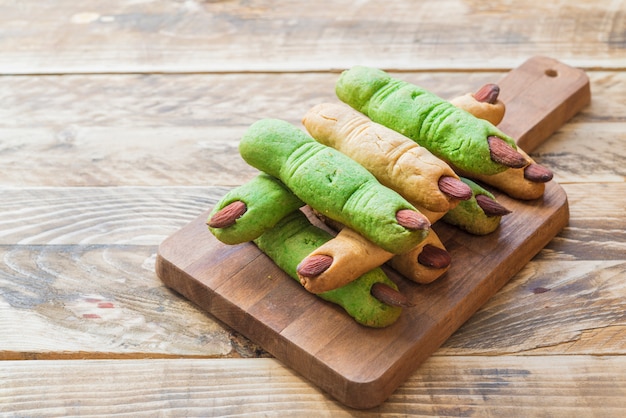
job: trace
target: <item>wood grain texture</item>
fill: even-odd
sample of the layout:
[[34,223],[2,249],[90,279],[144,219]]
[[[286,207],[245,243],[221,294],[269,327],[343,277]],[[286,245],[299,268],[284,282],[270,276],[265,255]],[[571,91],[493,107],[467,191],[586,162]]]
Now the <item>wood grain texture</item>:
[[[592,347],[586,343],[592,339],[597,343],[593,347],[595,353],[626,354],[626,313],[626,303],[623,296],[623,284],[620,279],[626,274],[626,265],[623,260],[615,261],[581,261],[562,264],[556,269],[553,261],[536,261],[525,267],[515,279],[494,296],[484,308],[478,312],[449,340],[445,343],[443,353],[451,355],[460,355],[474,349],[494,354],[517,353],[539,353],[556,351],[557,347],[568,352],[584,353]],[[605,323],[598,329],[590,329],[588,323]],[[498,312],[507,312],[507,319],[503,322]],[[507,308],[497,308],[502,304],[507,304]]]
[[[0,205],[0,249],[4,263],[0,266],[2,287],[2,329],[7,337],[0,344],[5,357],[44,356],[45,350],[56,353],[71,352],[96,336],[100,344],[97,351],[119,356],[132,350],[160,355],[253,355],[257,348],[240,338],[231,342],[235,347],[213,351],[207,348],[208,335],[225,343],[224,327],[212,317],[207,317],[188,303],[165,291],[153,271],[157,248],[161,241],[214,204],[226,188],[66,188],[2,189]],[[618,279],[624,275],[626,247],[626,220],[620,213],[626,186],[622,184],[564,184],[570,204],[570,224],[542,250],[508,285],[479,311],[480,323],[471,320],[443,346],[448,349],[479,354],[504,350],[517,353],[540,349],[550,340],[556,348],[561,344],[579,345],[582,339],[597,341],[596,352],[608,354],[616,347],[623,347],[619,339],[607,345],[596,332],[605,329],[623,330],[625,322],[623,317],[624,283]],[[109,299],[122,301],[127,311],[157,323],[156,329],[168,328],[176,338],[167,338],[166,345],[150,346],[150,339],[136,340],[132,349],[118,343],[133,338],[133,325],[121,317],[111,319],[118,327],[115,335],[100,326],[100,322],[79,315],[63,305],[69,300],[79,301],[104,291]],[[65,337],[72,330],[65,324],[66,318],[75,318],[73,337]],[[602,199],[589,199],[589,188],[601,191]],[[533,293],[536,288],[553,289],[558,287],[564,292]],[[586,319],[582,322],[569,320],[571,312]],[[543,310],[545,301],[550,301],[547,315],[535,315]],[[24,338],[18,327],[30,334],[39,338]],[[95,315],[99,310],[94,301],[93,312],[82,312]],[[186,328],[187,340],[177,333]],[[517,333],[533,337],[522,341]],[[571,308],[561,311],[559,301]],[[56,329],[57,333],[41,332],[45,329]],[[568,351],[579,354],[576,348]]]
[[170,1],[158,0],[135,2],[116,1],[100,2],[92,0],[78,3],[65,1],[45,5],[31,0],[18,5],[6,3],[0,7],[0,51],[0,72],[4,74],[43,74],[119,72],[172,72],[311,71],[345,68],[359,63],[389,69],[508,69],[516,67],[530,55],[548,55],[574,66],[617,69],[626,67],[626,23],[623,1],[589,2],[545,2],[534,0],[511,6],[510,2],[502,0],[493,2],[452,0],[429,2],[400,1],[389,4],[371,0],[359,1],[305,2],[301,1],[277,2],[267,0],[239,1]]
[[[532,57],[497,82],[500,89],[499,99],[505,104],[506,108],[503,120],[498,124],[499,128],[514,138],[518,146],[528,153],[532,152],[573,117],[589,105],[591,101],[591,95],[589,78],[585,72],[548,57]],[[524,124],[519,123],[518,115],[524,115]]]
[[338,403],[273,359],[237,360],[196,359],[100,361],[74,361],[0,362],[0,376],[4,377],[0,390],[0,408],[8,415],[45,417],[50,416],[131,415],[138,417],[169,416],[277,416],[310,417],[481,416],[515,416],[534,417],[557,416],[585,416],[620,417],[626,413],[626,382],[623,373],[615,373],[626,370],[626,357],[558,356],[542,357],[529,356],[471,357],[435,356],[426,361],[382,406],[366,411],[352,410]]
[[[0,221],[0,290],[0,331],[3,337],[0,343],[0,358],[26,358],[49,357],[52,352],[62,356],[101,357],[105,352],[110,357],[152,357],[175,355],[223,356],[236,354],[229,331],[216,321],[209,321],[191,305],[166,289],[154,274],[156,247],[160,241],[186,223],[201,209],[212,203],[223,190],[150,188],[146,189],[84,189],[15,189],[3,190]],[[23,339],[25,330],[37,338]],[[185,321],[172,321],[173,316]]]
[[[335,100],[333,87],[338,74],[304,74],[150,75],[0,77],[0,96],[7,97],[6,106],[0,107],[0,167],[0,185],[20,187],[45,186],[237,186],[257,174],[239,156],[237,149],[239,138],[250,124],[263,117],[279,117],[298,125],[303,115],[315,104]],[[590,72],[593,102],[532,152],[533,157],[553,170],[558,183],[623,182],[626,175],[626,150],[622,145],[626,139],[626,105],[621,98],[626,96],[626,72]],[[485,83],[501,80],[503,73],[445,73],[401,73],[402,77],[448,98],[474,91]]]
[[[240,137],[250,124],[263,117],[279,117],[296,124],[311,107],[320,102],[334,100],[334,84],[338,74],[230,74],[226,75],[156,75],[9,77],[0,79],[0,93],[8,97],[7,105],[0,109],[0,131],[3,141],[0,151],[0,165],[6,168],[0,177],[0,184],[19,186],[71,186],[148,185],[153,186],[188,185],[240,185],[257,173],[240,158],[237,148]],[[457,85],[466,82],[464,76],[453,74],[447,79],[418,75],[416,79],[425,84],[449,92],[451,79]],[[501,75],[501,74],[470,76],[472,88]]]
[[[3,262],[0,266],[0,331],[4,337],[0,343],[0,358],[21,358],[67,356],[82,350],[76,357],[127,356],[131,354],[156,356],[179,355],[256,356],[263,352],[211,316],[207,316],[186,301],[164,289],[153,270],[158,244],[216,202],[226,188],[171,187],[167,188],[62,188],[0,189],[0,251]],[[589,199],[588,184],[564,185],[570,204],[570,224],[542,250],[509,284],[477,313],[479,321],[470,320],[443,347],[464,354],[492,353],[510,346],[507,351],[519,353],[540,349],[550,340],[554,348],[562,344],[572,345],[570,353],[610,354],[613,349],[622,350],[624,338],[606,342],[601,330],[623,330],[626,325],[623,315],[626,290],[622,281],[626,260],[625,218],[620,213],[626,194],[626,184],[593,186],[605,190],[605,200]],[[160,335],[159,345],[148,334],[136,335],[147,324],[153,324],[153,336]],[[98,308],[100,302],[114,305],[123,309],[113,310]],[[569,321],[565,312],[586,319],[582,321]],[[522,342],[517,333],[532,336]],[[535,294],[539,288],[552,289],[548,292]],[[144,318],[144,322],[134,323],[130,318]],[[529,309],[541,305],[542,310]],[[109,315],[125,311],[125,315]]]
[[[33,359],[33,361],[0,361],[0,411],[9,416],[173,415],[430,416],[624,416],[624,299],[626,125],[625,1],[516,2],[474,0],[359,2],[181,1],[0,2],[0,228],[0,359]],[[264,357],[268,353],[164,288],[152,270],[159,241],[207,208],[218,191],[243,183],[253,175],[237,157],[236,144],[246,125],[261,117],[280,115],[295,124],[310,106],[331,97],[337,71],[356,63],[402,70],[398,74],[448,98],[492,82],[537,53],[587,69],[594,101],[532,153],[534,157],[551,168],[570,199],[570,224],[489,302],[377,410],[360,413],[340,405],[275,360],[257,359],[171,360],[171,356]],[[90,222],[83,212],[93,212],[102,225]],[[64,361],[83,358],[136,360]]]

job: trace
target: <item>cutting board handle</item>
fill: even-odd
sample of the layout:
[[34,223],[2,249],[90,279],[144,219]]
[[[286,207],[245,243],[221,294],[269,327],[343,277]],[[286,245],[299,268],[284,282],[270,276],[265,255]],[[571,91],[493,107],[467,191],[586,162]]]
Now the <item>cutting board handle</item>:
[[[531,152],[547,139],[556,131],[591,102],[591,95],[589,79],[583,70],[569,66],[557,60],[541,56],[536,56],[531,58],[502,78],[498,83],[500,87],[500,99],[504,102],[506,109],[504,118],[498,126],[501,130],[516,139],[517,144],[526,152]],[[526,123],[520,123],[521,118]]]

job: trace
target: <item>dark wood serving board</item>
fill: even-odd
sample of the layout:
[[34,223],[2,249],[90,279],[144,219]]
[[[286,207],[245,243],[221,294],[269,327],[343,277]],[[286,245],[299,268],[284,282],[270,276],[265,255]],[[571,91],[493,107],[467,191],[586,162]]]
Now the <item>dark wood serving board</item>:
[[[225,245],[215,239],[205,225],[209,210],[165,240],[159,248],[155,272],[165,284],[253,341],[347,406],[363,409],[380,405],[430,355],[555,236],[567,225],[569,214],[566,194],[555,181],[548,183],[543,198],[528,202],[518,201],[496,192],[497,199],[514,213],[504,217],[498,231],[478,238],[438,221],[433,227],[452,256],[453,264],[443,277],[428,285],[417,285],[387,269],[391,278],[416,306],[404,310],[398,322],[385,329],[371,329],[358,325],[339,308],[305,291],[298,282],[290,278],[251,243],[234,246]],[[535,56],[500,79],[501,97],[507,107],[506,117],[499,126],[514,138],[529,153],[590,101],[589,82],[584,72],[549,58]]]

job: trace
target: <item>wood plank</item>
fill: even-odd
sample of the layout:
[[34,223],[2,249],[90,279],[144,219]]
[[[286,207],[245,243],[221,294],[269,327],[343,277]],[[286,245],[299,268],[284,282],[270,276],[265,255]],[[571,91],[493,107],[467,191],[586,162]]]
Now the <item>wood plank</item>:
[[[237,146],[240,136],[251,123],[263,117],[279,117],[296,124],[314,104],[335,100],[333,87],[338,74],[304,74],[164,75],[142,76],[134,75],[11,77],[0,77],[0,96],[6,97],[6,105],[0,109],[0,166],[4,168],[0,174],[0,185],[21,187],[44,186],[212,186],[233,186],[242,184],[256,174],[238,155]],[[532,153],[537,160],[552,169],[558,183],[623,182],[626,175],[626,149],[621,145],[626,139],[626,104],[621,98],[626,96],[626,72],[590,72],[593,102]],[[475,90],[485,83],[497,81],[504,76],[500,73],[405,73],[401,76],[448,99]]]
[[[267,353],[213,317],[206,315],[184,299],[166,290],[153,271],[158,244],[217,201],[226,189],[203,187],[123,188],[0,188],[0,258],[5,261],[0,266],[0,358],[109,358],[185,356],[263,356]],[[443,347],[456,353],[469,354],[497,353],[503,350],[518,353],[569,346],[568,353],[606,355],[623,352],[624,306],[626,288],[618,278],[624,275],[626,247],[626,221],[619,211],[626,206],[626,183],[608,185],[599,184],[564,184],[570,204],[570,224],[505,287],[478,312],[476,321],[471,320]],[[588,189],[605,190],[606,199],[588,199]],[[141,324],[153,327],[152,336],[138,328]],[[546,303],[541,310],[529,309],[534,303]],[[116,308],[98,308],[98,303],[112,303]],[[533,292],[538,288],[552,289],[540,295]],[[574,322],[560,310],[566,313],[583,320]],[[531,337],[522,342],[517,333]]]
[[138,358],[186,355],[207,357],[238,356],[232,344],[230,331],[217,321],[208,319],[192,305],[167,289],[157,280],[153,272],[155,246],[135,246],[76,246],[52,245],[44,247],[23,245],[9,248],[0,245],[0,255],[6,262],[0,266],[0,329],[3,336],[0,345],[0,359],[49,358]]
[[[620,260],[624,258],[626,244],[624,208],[625,207],[623,194],[626,190],[626,184],[622,183],[594,184],[581,184],[563,185],[569,196],[571,217],[569,225],[559,239],[552,242],[550,248],[556,253],[572,242],[578,242],[576,246],[569,247],[568,254],[571,259],[590,260]],[[590,190],[594,191],[593,197],[598,195],[599,199],[595,199],[590,196]],[[609,205],[608,200],[614,201]],[[606,234],[600,231],[606,231]]]
[[155,245],[183,226],[216,201],[227,189],[218,187],[208,188],[195,187],[86,188],[33,188],[29,189],[7,188],[2,189],[1,212],[0,244],[17,244],[25,248],[29,246],[81,246],[96,249],[101,245],[122,247],[129,246]]
[[611,184],[624,182],[626,177],[626,149],[623,145],[626,138],[626,123],[622,121],[608,124],[593,121],[583,122],[579,119],[578,121],[565,126],[533,153],[534,158],[552,169],[555,174],[554,179],[561,184],[602,182]]
[[160,415],[177,416],[202,416],[271,415],[338,417],[369,416],[504,416],[512,415],[528,417],[563,416],[592,416],[617,417],[626,415],[626,357],[622,356],[551,356],[472,356],[462,357],[434,356],[428,360],[381,406],[365,412],[356,411],[341,405],[273,359],[193,359],[102,361],[0,361],[0,375],[4,377],[0,390],[0,407],[6,414],[24,416],[132,415],[139,417]]
[[560,2],[527,1],[512,8],[509,1],[500,0],[487,3],[447,0],[432,2],[401,1],[390,4],[367,0],[357,2],[316,1],[315,6],[301,1],[244,1],[174,2],[161,0],[126,2],[121,0],[102,2],[92,0],[79,2],[59,1],[46,5],[31,0],[20,2],[19,7],[7,3],[0,8],[0,74],[124,73],[183,72],[294,71],[324,71],[364,64],[387,69],[418,70],[453,69],[510,69],[520,65],[529,55],[548,55],[574,66],[621,69],[626,67],[625,41],[626,25],[621,1],[591,3],[584,0]]
[[[7,105],[0,110],[0,132],[4,146],[0,148],[0,165],[6,168],[0,176],[1,184],[19,186],[198,185],[240,185],[257,173],[240,158],[237,149],[239,138],[250,124],[263,117],[279,117],[297,124],[308,109],[320,102],[334,100],[334,84],[338,74],[250,74],[246,75],[223,75],[85,76],[9,77],[0,79],[0,95],[8,97]],[[416,74],[419,81],[447,92],[452,88],[476,88],[489,80],[500,78],[500,74],[485,75],[449,74],[448,79]]]
[[142,189],[4,189],[0,215],[0,259],[0,332],[3,336],[0,345],[0,358],[50,358],[53,352],[62,357],[159,357],[173,355],[238,356],[231,340],[237,340],[220,322],[208,319],[192,305],[164,287],[154,274],[156,248],[159,242],[186,223],[202,208],[211,203],[222,190],[208,190],[152,188]]
[[[576,353],[597,350],[606,351],[615,354],[626,354],[626,313],[625,286],[621,278],[626,277],[626,264],[623,259],[612,261],[580,261],[555,264],[553,260],[536,260],[525,267],[516,278],[505,286],[480,310],[474,315],[447,341],[443,352],[447,355],[462,355],[471,350],[477,350],[482,353],[503,354],[510,353],[540,353],[574,349]],[[588,323],[601,323],[606,324],[598,329],[589,328]],[[500,316],[505,312],[506,319]]]

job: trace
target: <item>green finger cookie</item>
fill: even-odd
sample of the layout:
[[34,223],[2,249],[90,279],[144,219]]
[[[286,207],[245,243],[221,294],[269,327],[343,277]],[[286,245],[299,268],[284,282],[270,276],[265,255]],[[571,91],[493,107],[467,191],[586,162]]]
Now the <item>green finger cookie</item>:
[[467,172],[491,175],[504,171],[507,167],[491,160],[489,145],[487,140],[488,136],[497,136],[516,149],[515,141],[487,121],[475,117],[445,100],[415,85],[394,78],[380,69],[358,66],[343,72],[336,84],[336,93],[339,99],[366,115],[371,119],[410,138],[443,160]]
[[[428,221],[409,203],[397,193],[379,183],[373,175],[362,166],[338,151],[319,143],[298,128],[285,121],[274,119],[263,119],[253,124],[242,137],[239,148],[242,157],[251,165],[258,169],[278,178],[298,197],[318,212],[347,226],[358,232],[385,250],[392,253],[407,253],[426,237]],[[400,210],[408,210],[425,220],[424,228],[407,228],[398,222],[396,215]]]
[[441,219],[448,224],[454,225],[474,235],[486,235],[496,230],[501,222],[501,216],[488,216],[478,204],[476,200],[476,196],[481,194],[489,197],[495,199],[494,195],[476,183],[468,179],[461,177],[461,180],[470,186],[473,196],[468,200],[460,202],[457,206],[446,213]]
[[218,240],[230,245],[251,241],[273,226],[286,215],[303,206],[303,202],[299,199],[277,179],[265,173],[262,173],[245,184],[229,191],[217,204],[210,213],[209,220],[218,212],[229,204],[239,201],[244,203],[246,207],[245,213],[238,218],[234,224],[223,228],[217,228],[209,226],[209,230],[213,233]]
[[[295,280],[299,281],[296,269],[299,263],[313,251],[326,242],[332,239],[332,235],[312,225],[303,213],[299,210],[291,213],[284,218],[254,241],[261,251],[268,255],[279,267]],[[360,324],[370,327],[380,328],[388,326],[395,322],[402,312],[402,308],[386,305],[375,298],[369,293],[372,285],[379,282],[383,283],[397,290],[396,286],[379,267],[365,274],[341,288],[321,293],[317,295],[323,299],[341,306],[346,312]]]

